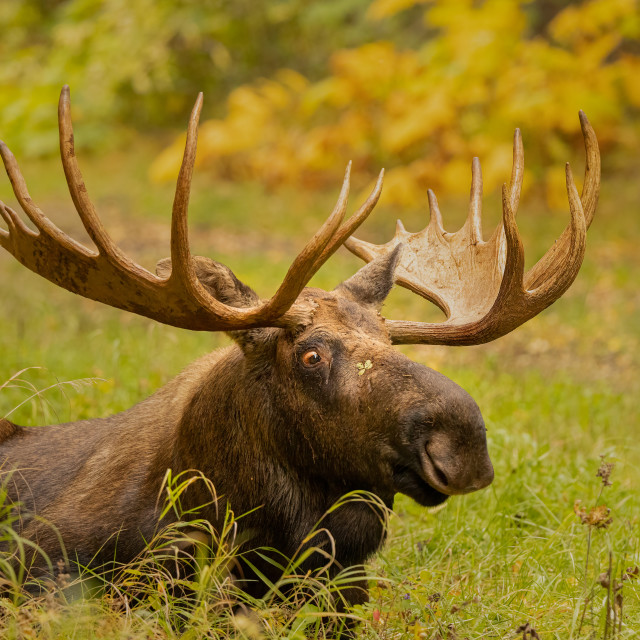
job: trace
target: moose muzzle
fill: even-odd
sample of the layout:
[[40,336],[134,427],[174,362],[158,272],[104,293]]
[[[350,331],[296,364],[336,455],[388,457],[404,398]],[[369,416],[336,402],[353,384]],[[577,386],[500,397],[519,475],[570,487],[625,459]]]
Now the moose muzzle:
[[478,442],[476,447],[472,445],[467,450],[459,451],[452,444],[451,439],[445,434],[436,432],[427,442],[424,448],[422,459],[422,468],[425,479],[433,488],[446,495],[452,495],[469,493],[486,487],[494,480],[494,470],[487,451],[486,442]]
[[[485,424],[477,404],[467,392],[446,377],[421,365],[416,364],[411,368],[413,389],[409,392],[412,398],[403,403],[400,419],[403,443],[399,448],[403,453],[402,458],[396,466],[394,472],[395,490],[408,495],[423,505],[439,504],[451,495],[465,494],[484,488],[490,484],[494,477],[494,470],[488,453]],[[421,393],[419,399],[414,395],[419,389]]]

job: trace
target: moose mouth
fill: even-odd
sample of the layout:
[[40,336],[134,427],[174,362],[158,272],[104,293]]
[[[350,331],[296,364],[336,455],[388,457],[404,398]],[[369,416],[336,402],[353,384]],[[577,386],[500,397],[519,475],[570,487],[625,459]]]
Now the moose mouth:
[[399,465],[394,468],[393,473],[394,487],[397,492],[407,495],[422,506],[436,506],[443,503],[449,496],[436,489],[429,481],[428,476],[432,474],[423,472],[419,473],[407,465]]

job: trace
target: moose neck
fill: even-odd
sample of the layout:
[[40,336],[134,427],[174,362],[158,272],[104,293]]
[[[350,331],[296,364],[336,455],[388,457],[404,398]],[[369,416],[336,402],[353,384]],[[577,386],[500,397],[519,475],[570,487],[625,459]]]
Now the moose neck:
[[[231,347],[200,380],[177,428],[173,466],[176,471],[200,470],[213,482],[218,498],[229,503],[237,516],[252,512],[241,519],[241,527],[252,530],[251,546],[271,546],[286,554],[293,555],[305,537],[321,519],[329,530],[348,527],[351,520],[371,519],[370,526],[354,528],[354,536],[336,554],[338,561],[344,564],[361,563],[378,548],[384,537],[383,518],[380,511],[362,503],[351,503],[323,518],[332,505],[351,490],[374,490],[355,481],[345,483],[344,476],[332,481],[323,466],[322,452],[315,452],[313,444],[299,434],[304,432],[296,422],[305,419],[305,413],[287,404],[287,392],[273,393],[281,385],[273,357],[248,358],[240,347]],[[192,508],[209,502],[211,497],[203,483],[197,483],[185,502]],[[394,494],[387,492],[382,498],[390,507]],[[216,517],[213,506],[205,516],[215,522]],[[276,348],[266,343],[260,349]],[[218,503],[218,513],[225,513]]]

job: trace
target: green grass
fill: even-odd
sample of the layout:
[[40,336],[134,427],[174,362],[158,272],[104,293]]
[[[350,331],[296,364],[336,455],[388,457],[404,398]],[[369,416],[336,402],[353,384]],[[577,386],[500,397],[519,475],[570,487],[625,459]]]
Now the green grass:
[[[444,507],[431,512],[399,496],[390,524],[390,541],[372,562],[372,601],[354,613],[366,621],[361,635],[373,638],[507,638],[528,621],[543,639],[603,637],[608,593],[597,581],[611,563],[614,576],[640,563],[640,401],[640,313],[637,204],[637,174],[605,173],[603,191],[582,273],[564,298],[531,322],[493,344],[469,348],[405,347],[405,353],[453,378],[476,398],[485,416],[496,477],[489,490],[449,500]],[[226,337],[175,330],[87,301],[59,289],[19,266],[10,256],[0,252],[2,279],[0,334],[0,384],[27,367],[34,367],[0,388],[0,413],[23,425],[110,415],[144,398],[202,353],[227,343]],[[294,254],[331,208],[335,194],[264,194],[259,188],[209,184],[207,176],[199,176],[194,185],[191,240],[195,251],[221,259],[264,296],[273,293]],[[114,593],[66,604],[63,598],[46,596],[16,603],[0,599],[0,625],[6,637],[71,638],[124,638],[223,637],[234,623],[238,637],[259,637],[254,622],[221,617],[214,586],[203,587],[196,607],[160,594],[163,579],[152,573],[141,598],[126,605]],[[87,160],[88,187],[114,237],[147,268],[167,254],[171,186],[148,185],[144,172],[154,149],[144,144],[130,154]],[[49,215],[77,237],[84,237],[69,201],[57,162],[45,162],[24,169],[34,197]],[[267,637],[301,637],[323,633],[316,626],[323,599],[300,609],[253,602]],[[567,212],[547,212],[533,196],[524,200],[519,216],[529,264],[543,252],[565,225]],[[418,297],[400,289],[392,294],[385,314],[395,317],[436,320],[440,314]],[[624,580],[622,637],[634,638],[640,627],[640,587],[637,580]],[[356,270],[360,262],[341,250],[315,278],[314,284],[331,288]],[[611,509],[612,524],[603,529],[588,528],[573,511],[577,499],[588,508],[600,503]],[[381,206],[360,235],[378,241],[391,235],[395,213]],[[445,226],[454,230],[464,217],[464,202],[442,202]],[[616,465],[608,488],[595,476],[602,456]],[[417,230],[425,212],[402,212],[408,229]],[[488,221],[497,221],[497,200],[493,194],[486,203]],[[0,197],[10,202],[8,184],[2,183]],[[85,385],[57,383],[91,379]],[[316,593],[334,587],[322,583]]]

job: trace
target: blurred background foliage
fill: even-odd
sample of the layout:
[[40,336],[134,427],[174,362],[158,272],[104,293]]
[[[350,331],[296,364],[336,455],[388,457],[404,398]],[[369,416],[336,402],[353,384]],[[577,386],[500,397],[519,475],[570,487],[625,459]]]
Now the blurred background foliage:
[[300,0],[272,0],[257,3],[250,0],[25,0],[4,0],[0,5],[0,25],[3,35],[0,45],[0,118],[11,133],[13,144],[28,155],[50,154],[57,146],[55,123],[51,123],[50,104],[55,102],[62,84],[69,84],[73,90],[75,120],[87,120],[87,133],[82,144],[92,146],[104,144],[107,130],[111,141],[115,123],[125,123],[139,130],[177,126],[200,90],[207,94],[208,108],[215,111],[230,89],[259,76],[268,75],[282,67],[291,67],[311,78],[320,77],[331,51],[360,44],[365,40],[386,37],[403,19],[383,24],[362,20],[370,0],[331,0],[310,4]]
[[[270,188],[288,184],[319,189],[339,182],[346,161],[351,158],[362,187],[386,166],[385,202],[411,207],[423,201],[427,186],[447,195],[468,191],[470,158],[476,155],[482,158],[486,191],[495,190],[510,174],[512,129],[522,127],[527,157],[525,190],[536,184],[543,187],[549,206],[565,208],[564,163],[581,143],[576,110],[583,108],[595,125],[603,149],[633,155],[640,139],[640,13],[638,0],[594,0],[570,3],[559,0],[332,0],[310,3],[298,0],[138,0],[11,0],[0,3],[0,118],[4,135],[22,155],[50,155],[57,147],[57,132],[51,115],[61,84],[73,87],[74,121],[83,123],[82,146],[96,148],[131,144],[137,133],[171,131],[182,125],[197,92],[205,90],[206,100],[199,149],[199,164],[221,179],[260,181]],[[176,178],[184,139],[180,136],[152,164],[150,175],[156,181]]]
[[[444,193],[462,193],[468,190],[469,159],[476,154],[483,159],[485,186],[490,192],[503,182],[511,169],[511,133],[516,126],[524,128],[528,160],[525,187],[541,182],[551,207],[566,202],[563,165],[580,139],[576,114],[582,107],[596,124],[602,147],[637,148],[639,130],[634,120],[640,106],[640,59],[636,47],[640,33],[639,5],[633,0],[599,0],[566,6],[557,3],[504,0],[375,0],[366,11],[367,22],[383,23],[413,9],[412,34],[421,30],[421,38],[402,41],[402,31],[394,31],[398,38],[378,40],[335,52],[329,58],[329,73],[319,80],[310,80],[293,70],[282,70],[266,79],[236,88],[228,97],[226,117],[203,124],[200,162],[224,177],[259,179],[272,186],[287,183],[320,186],[336,183],[346,158],[354,160],[356,172],[373,178],[381,166],[387,167],[385,201],[411,207],[423,200],[427,186]],[[174,177],[179,164],[182,141],[178,141],[155,162],[152,172],[155,178]]]

